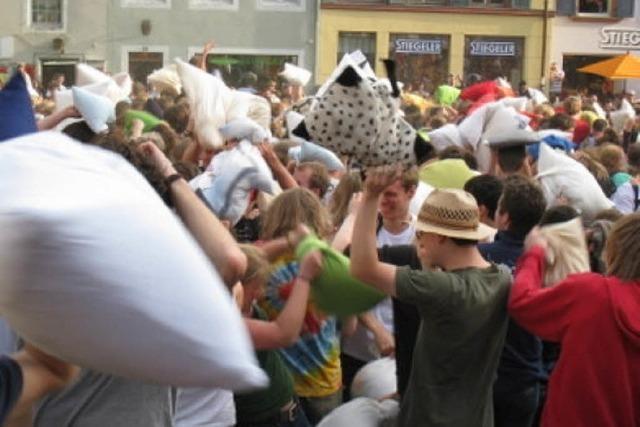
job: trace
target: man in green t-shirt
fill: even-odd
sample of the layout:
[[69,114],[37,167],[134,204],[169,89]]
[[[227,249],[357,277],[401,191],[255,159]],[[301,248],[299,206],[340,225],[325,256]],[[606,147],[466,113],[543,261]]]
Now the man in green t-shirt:
[[424,267],[423,271],[414,271],[379,262],[375,244],[376,208],[380,192],[397,178],[399,171],[394,168],[384,168],[368,172],[363,199],[356,219],[351,250],[351,272],[357,278],[402,301],[416,305],[422,320],[414,350],[412,369],[408,387],[400,406],[399,426],[493,427],[492,387],[503,346],[507,325],[507,302],[510,280],[509,273],[484,260],[477,248],[478,241],[488,238],[495,231],[479,222],[479,211],[474,197],[461,190],[435,190],[423,203],[416,225],[416,244],[419,257]]

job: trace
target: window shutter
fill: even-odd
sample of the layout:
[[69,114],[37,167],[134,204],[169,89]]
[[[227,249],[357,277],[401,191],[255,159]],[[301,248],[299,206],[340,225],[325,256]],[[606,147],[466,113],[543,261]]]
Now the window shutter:
[[618,0],[617,5],[617,16],[621,18],[628,18],[634,16],[634,2],[637,0]]

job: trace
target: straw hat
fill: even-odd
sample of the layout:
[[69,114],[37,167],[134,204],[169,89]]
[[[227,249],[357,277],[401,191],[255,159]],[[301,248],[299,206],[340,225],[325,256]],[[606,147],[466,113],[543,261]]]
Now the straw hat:
[[495,233],[494,229],[480,222],[479,211],[476,201],[472,195],[462,190],[454,189],[435,189],[427,198],[421,207],[415,229],[425,232],[432,233],[448,237],[472,240],[484,240]]

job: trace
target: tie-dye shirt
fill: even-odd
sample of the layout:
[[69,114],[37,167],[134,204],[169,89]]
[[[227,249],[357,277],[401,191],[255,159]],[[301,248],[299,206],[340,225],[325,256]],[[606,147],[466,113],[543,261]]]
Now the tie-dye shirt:
[[[341,374],[339,340],[336,325],[336,318],[318,312],[311,301],[308,306],[300,337],[292,346],[281,350],[281,354],[293,377],[296,394],[302,397],[320,397],[329,395],[338,391],[341,386]],[[264,299],[260,303],[261,308],[266,312],[270,320],[274,320],[283,308],[298,274],[299,266],[293,255],[287,255],[279,258],[271,264],[271,271]]]

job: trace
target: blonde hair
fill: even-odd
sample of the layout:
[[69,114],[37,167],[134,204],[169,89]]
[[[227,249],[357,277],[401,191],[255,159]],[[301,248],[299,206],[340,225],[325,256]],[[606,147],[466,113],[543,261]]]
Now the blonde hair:
[[240,244],[239,247],[245,255],[247,259],[247,267],[243,276],[240,281],[245,284],[258,278],[260,284],[265,284],[269,277],[270,265],[263,251],[253,245],[245,244]]
[[362,191],[362,181],[359,172],[352,172],[343,176],[332,195],[329,205],[329,211],[331,215],[334,226],[339,227],[342,223],[347,215],[350,202],[353,194]]
[[628,215],[616,222],[607,240],[604,257],[607,265],[607,274],[618,278],[625,281],[636,281],[640,280],[640,264],[637,259],[640,259],[640,213],[636,213]]
[[321,238],[329,235],[333,229],[327,210],[313,193],[307,189],[298,187],[290,189],[280,194],[274,199],[265,213],[263,219],[261,233],[262,239],[267,240],[285,236],[288,232],[293,230],[300,224],[305,224]]
[[582,101],[580,97],[576,96],[572,96],[567,98],[564,102],[564,107],[565,111],[567,114],[572,116],[578,113],[582,110]]

